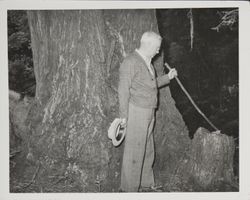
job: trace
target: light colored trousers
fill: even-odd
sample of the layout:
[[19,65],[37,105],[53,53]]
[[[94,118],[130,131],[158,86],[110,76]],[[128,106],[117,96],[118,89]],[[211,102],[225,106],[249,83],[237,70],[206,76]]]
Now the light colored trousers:
[[121,190],[127,192],[137,192],[140,187],[149,187],[154,185],[154,176],[152,167],[154,160],[155,153],[154,148],[153,130],[155,118],[154,116],[155,112],[155,109],[147,109],[138,107],[130,103],[129,106],[129,110],[127,126],[127,131],[126,133],[124,150],[121,174]]

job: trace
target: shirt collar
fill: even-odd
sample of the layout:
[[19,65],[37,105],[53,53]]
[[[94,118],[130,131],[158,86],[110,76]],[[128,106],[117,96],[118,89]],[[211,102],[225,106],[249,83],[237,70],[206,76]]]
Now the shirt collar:
[[135,49],[136,52],[142,57],[145,62],[149,65],[151,64],[151,59],[148,58],[144,55],[143,54],[139,49]]

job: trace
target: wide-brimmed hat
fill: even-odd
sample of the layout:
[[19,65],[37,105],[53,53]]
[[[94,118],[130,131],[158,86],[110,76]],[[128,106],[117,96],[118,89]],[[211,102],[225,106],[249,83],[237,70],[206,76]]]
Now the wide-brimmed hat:
[[114,146],[119,146],[122,142],[125,136],[126,132],[126,127],[123,127],[121,126],[122,120],[121,118],[116,118],[111,124],[108,130],[108,137],[111,139]]

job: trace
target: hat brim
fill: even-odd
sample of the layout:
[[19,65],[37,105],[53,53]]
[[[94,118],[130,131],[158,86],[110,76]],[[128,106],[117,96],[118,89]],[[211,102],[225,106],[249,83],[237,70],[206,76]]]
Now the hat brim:
[[119,146],[122,142],[125,137],[126,129],[126,128],[121,127],[121,125],[120,123],[117,127],[115,134],[116,135],[112,138],[112,142],[114,146]]
[[119,146],[121,144],[125,137],[126,131],[126,127],[122,127],[121,124],[121,119],[117,118],[111,123],[111,124],[108,131],[108,137],[111,139],[114,146]]

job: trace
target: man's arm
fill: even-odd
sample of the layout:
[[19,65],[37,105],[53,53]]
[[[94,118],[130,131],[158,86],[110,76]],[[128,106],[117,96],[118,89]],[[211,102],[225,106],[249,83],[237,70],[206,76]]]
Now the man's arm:
[[132,63],[129,59],[125,59],[121,65],[119,71],[119,83],[118,88],[119,106],[119,112],[120,118],[127,119],[128,117],[128,106],[129,102],[130,94],[129,90],[131,86],[133,75],[134,77],[134,70],[132,64]]
[[158,77],[157,76],[157,80],[156,78],[158,88],[159,88],[166,85],[170,83],[170,80],[168,74]]
[[164,75],[160,77],[157,77],[157,84],[158,88],[159,88],[166,85],[170,83],[170,80],[174,78],[176,75],[177,77],[177,70],[176,72],[175,68],[172,68],[169,72],[169,73]]

